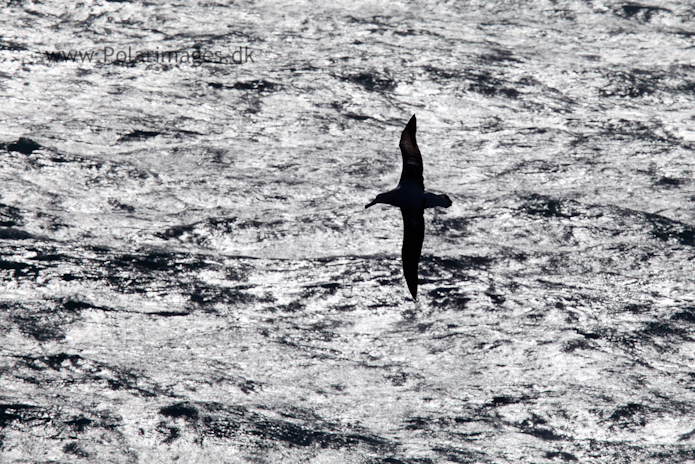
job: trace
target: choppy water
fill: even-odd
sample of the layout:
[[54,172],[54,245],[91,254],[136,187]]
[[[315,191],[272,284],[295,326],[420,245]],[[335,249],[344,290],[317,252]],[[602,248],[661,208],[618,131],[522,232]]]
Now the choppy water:
[[[694,9],[682,3],[572,2],[333,3],[321,6],[289,3],[42,2],[10,1],[0,11],[0,453],[1,462],[283,462],[342,463],[695,462],[695,283],[695,114]],[[399,133],[412,113],[417,115],[427,188],[451,195],[452,208],[427,212],[418,304],[410,301],[400,269],[401,216],[396,209],[362,207],[378,193],[396,185],[400,174]],[[145,50],[177,53],[175,62],[134,55]],[[184,61],[182,56],[207,53],[210,61]],[[91,62],[70,59],[76,52],[93,53]],[[45,54],[64,52],[57,62]]]

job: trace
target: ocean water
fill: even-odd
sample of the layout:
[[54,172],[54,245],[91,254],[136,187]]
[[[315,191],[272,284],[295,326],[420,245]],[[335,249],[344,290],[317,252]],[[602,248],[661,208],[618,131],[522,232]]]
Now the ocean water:
[[[0,12],[0,461],[11,463],[486,463],[695,463],[695,60],[695,9],[685,2],[551,1],[282,3],[91,1],[73,3],[5,1]],[[452,208],[427,210],[418,302],[411,300],[401,272],[402,222],[397,208],[363,208],[377,193],[396,187],[400,174],[399,136],[411,115],[417,114],[426,188],[452,198]]]

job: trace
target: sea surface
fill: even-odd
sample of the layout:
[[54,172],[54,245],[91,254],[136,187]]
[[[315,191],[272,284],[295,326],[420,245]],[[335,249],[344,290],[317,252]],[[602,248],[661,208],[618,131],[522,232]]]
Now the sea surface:
[[[695,463],[695,8],[689,2],[623,1],[282,2],[54,1],[5,0],[0,7],[0,463],[298,463],[423,464],[446,463]],[[401,272],[402,221],[398,209],[385,206],[363,209],[376,194],[397,186],[401,168],[399,133],[415,113],[428,190],[450,195],[453,207],[427,210],[418,301],[411,300]]]

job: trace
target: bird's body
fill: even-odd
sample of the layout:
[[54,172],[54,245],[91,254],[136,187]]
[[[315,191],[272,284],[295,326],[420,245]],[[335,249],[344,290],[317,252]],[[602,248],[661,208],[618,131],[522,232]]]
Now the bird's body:
[[423,165],[421,155],[416,140],[416,119],[413,115],[402,133],[399,145],[402,153],[403,161],[403,168],[401,178],[396,189],[380,194],[371,202],[364,207],[366,208],[381,203],[392,205],[401,209],[404,225],[404,237],[402,251],[403,268],[406,281],[412,296],[416,300],[418,281],[418,267],[424,235],[424,209],[438,206],[449,207],[452,203],[447,195],[441,195],[425,192],[423,178]]

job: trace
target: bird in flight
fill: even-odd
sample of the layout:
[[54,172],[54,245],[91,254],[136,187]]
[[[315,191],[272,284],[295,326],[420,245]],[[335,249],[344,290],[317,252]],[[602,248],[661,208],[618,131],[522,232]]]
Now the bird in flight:
[[378,195],[375,199],[364,207],[368,208],[378,203],[388,204],[400,208],[402,214],[404,226],[404,235],[402,253],[403,270],[407,285],[413,298],[417,299],[418,273],[418,267],[424,236],[424,209],[440,206],[447,208],[453,204],[448,195],[431,193],[424,190],[422,158],[416,140],[416,118],[414,114],[402,132],[399,146],[402,154],[403,166],[401,177],[398,185],[395,189]]

